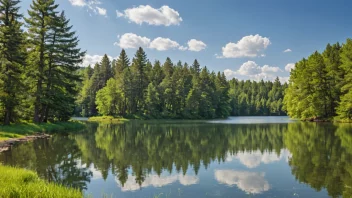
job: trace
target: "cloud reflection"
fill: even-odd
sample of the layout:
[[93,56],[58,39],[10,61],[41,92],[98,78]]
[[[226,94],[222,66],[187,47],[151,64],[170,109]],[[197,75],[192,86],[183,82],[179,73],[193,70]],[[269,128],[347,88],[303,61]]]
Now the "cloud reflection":
[[187,186],[199,183],[199,179],[197,176],[187,175],[182,175],[182,174],[166,176],[161,175],[159,178],[159,176],[154,174],[155,175],[151,175],[147,176],[141,186],[140,187],[138,183],[136,183],[136,177],[132,175],[129,175],[127,180],[123,187],[120,182],[117,178],[115,178],[116,184],[120,187],[122,191],[133,191],[138,190],[142,187],[162,187],[173,183],[179,181],[181,185]]
[[280,151],[280,155],[278,155],[274,152],[264,151],[263,154],[260,150],[254,151],[250,151],[252,152],[247,151],[240,153],[238,153],[235,155],[228,154],[226,161],[232,161],[235,159],[237,159],[244,165],[248,168],[254,168],[260,165],[261,163],[268,164],[272,163],[276,161],[281,161],[279,160],[284,159],[287,161],[291,156],[290,152],[286,149],[283,149]]
[[249,194],[258,194],[269,190],[270,186],[268,182],[266,181],[264,177],[265,173],[253,172],[244,171],[224,170],[216,170],[215,173],[215,179],[220,183],[225,184],[231,186],[235,185],[240,189],[245,192]]

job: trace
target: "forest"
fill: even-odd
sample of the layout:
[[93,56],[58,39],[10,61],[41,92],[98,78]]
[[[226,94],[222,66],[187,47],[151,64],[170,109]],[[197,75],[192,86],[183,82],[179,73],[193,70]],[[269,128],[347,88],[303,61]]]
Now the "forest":
[[77,65],[82,62],[85,52],[78,48],[78,38],[64,12],[58,10],[59,5],[53,0],[33,0],[28,13],[28,17],[24,17],[19,11],[19,0],[0,0],[0,93],[0,119],[3,124],[7,125],[14,122],[26,121],[30,120],[39,123],[50,121],[64,121],[69,119],[72,115],[75,103],[74,102],[78,90],[77,83],[80,79],[78,71],[80,67]]
[[285,88],[288,84],[281,84],[278,78],[273,82],[263,80],[259,82],[251,81],[240,81],[236,79],[228,81],[223,73],[210,72],[205,65],[203,68],[196,59],[191,65],[178,61],[175,65],[170,58],[166,58],[164,64],[157,60],[153,63],[150,62],[144,50],[140,47],[131,61],[127,56],[126,51],[122,50],[118,59],[110,61],[107,55],[104,56],[100,63],[95,64],[93,68],[90,66],[82,70],[83,76],[82,90],[80,92],[77,102],[76,114],[85,117],[100,115],[120,116],[122,117],[133,118],[137,117],[159,119],[157,118],[180,119],[202,119],[225,118],[231,115],[235,116],[248,115],[286,115],[282,108],[283,104],[282,102]]
[[291,72],[289,85],[285,92],[284,103],[285,108],[289,116],[293,118],[306,119],[327,119],[337,117],[338,120],[345,121],[352,121],[352,39],[347,39],[346,43],[342,45],[338,43],[332,45],[328,44],[322,53],[315,52],[307,58],[304,58],[300,61],[296,63],[295,68]]
[[316,52],[298,62],[292,71],[289,83],[281,83],[278,78],[274,82],[262,80],[258,82],[249,80],[227,79],[224,73],[211,71],[205,66],[201,66],[197,59],[190,65],[179,61],[175,63],[168,57],[163,63],[157,60],[151,62],[143,48],[139,47],[131,61],[123,48],[117,60],[110,60],[106,54],[99,63],[85,68],[81,67],[85,52],[79,48],[79,39],[64,12],[59,10],[59,5],[53,0],[34,0],[26,17],[19,13],[19,1],[11,0],[0,0],[0,52],[1,58],[0,75],[0,122],[6,125],[23,121],[31,121],[38,123],[68,120],[72,115],[89,117],[93,116],[106,115],[118,117],[150,119],[204,119],[225,118],[229,116],[254,116],[287,115],[293,118],[303,119],[332,118],[336,117],[340,120],[352,120],[352,40],[348,39],[345,44],[328,45],[323,53]]
[[28,17],[24,17],[19,11],[19,1],[11,0],[0,0],[0,7],[0,52],[1,58],[0,71],[0,120],[4,125],[24,121],[31,121],[38,123],[68,120],[73,114],[85,116],[107,115],[137,118],[175,118],[196,119],[225,118],[231,115],[284,115],[282,108],[283,92],[286,86],[281,84],[278,80],[274,82],[258,82],[233,80],[228,81],[223,73],[210,72],[205,66],[201,67],[196,59],[192,65],[179,61],[175,64],[168,57],[164,64],[156,60],[152,65],[143,49],[139,48],[131,62],[127,56],[125,50],[122,50],[119,59],[110,61],[106,55],[96,66],[82,69],[81,64],[86,53],[78,47],[79,40],[64,12],[59,10],[59,5],[53,0],[34,0],[28,11]]

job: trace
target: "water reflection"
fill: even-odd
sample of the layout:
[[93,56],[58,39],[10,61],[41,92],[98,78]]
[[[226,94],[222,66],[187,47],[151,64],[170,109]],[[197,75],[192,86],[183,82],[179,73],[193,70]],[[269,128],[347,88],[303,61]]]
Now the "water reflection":
[[[37,171],[42,178],[69,186],[80,188],[99,196],[102,192],[103,187],[109,185],[111,189],[108,194],[125,197],[142,195],[149,191],[152,196],[161,189],[172,189],[176,191],[181,188],[185,188],[185,196],[203,195],[205,191],[213,194],[214,188],[218,189],[224,196],[244,196],[248,194],[263,196],[267,193],[280,197],[296,193],[302,196],[319,197],[329,196],[336,197],[340,196],[349,197],[352,193],[352,129],[351,125],[316,124],[312,123],[240,124],[235,125],[208,123],[192,123],[129,122],[124,124],[88,124],[85,132],[66,137],[56,136],[48,140],[41,140],[17,146],[12,151],[0,154],[0,162],[30,169]],[[132,191],[135,195],[125,194]],[[230,186],[230,190],[221,186]],[[292,186],[298,187],[293,190]],[[303,184],[308,184],[310,188]]]
[[174,175],[160,175],[152,174],[147,176],[141,185],[140,185],[135,182],[136,180],[136,176],[130,175],[129,175],[127,180],[123,186],[117,178],[116,182],[123,192],[124,191],[132,191],[139,190],[144,187],[151,187],[149,186],[156,187],[162,187],[171,184],[175,182],[179,182],[182,186],[187,186],[199,183],[199,179],[197,176],[193,175],[184,175],[180,174]]
[[258,194],[269,190],[270,188],[269,182],[264,179],[265,173],[261,172],[236,171],[232,170],[216,170],[215,173],[215,177],[218,182],[225,184],[230,186],[235,185],[240,189],[247,193],[256,194]]
[[287,162],[291,155],[290,152],[286,149],[282,149],[279,154],[268,151],[266,151],[262,152],[258,150],[254,151],[248,151],[240,152],[235,155],[228,154],[226,161],[228,161],[239,160],[241,164],[245,165],[248,168],[255,168],[259,166],[261,164],[268,164],[279,161],[283,159],[285,159]]

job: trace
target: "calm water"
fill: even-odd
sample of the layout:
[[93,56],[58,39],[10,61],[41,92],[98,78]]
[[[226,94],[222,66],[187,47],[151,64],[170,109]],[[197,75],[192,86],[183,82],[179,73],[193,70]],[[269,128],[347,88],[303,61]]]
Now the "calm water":
[[0,163],[22,167],[37,171],[39,175],[47,180],[83,189],[85,193],[99,198],[103,194],[115,197],[268,197],[306,197],[310,198],[333,197],[352,197],[352,124],[339,124],[290,122],[286,117],[240,117],[221,121],[201,122],[182,121],[154,122],[133,121],[122,124],[87,124],[87,130],[81,133],[65,136],[56,136],[50,139],[18,145],[9,152],[0,154]]

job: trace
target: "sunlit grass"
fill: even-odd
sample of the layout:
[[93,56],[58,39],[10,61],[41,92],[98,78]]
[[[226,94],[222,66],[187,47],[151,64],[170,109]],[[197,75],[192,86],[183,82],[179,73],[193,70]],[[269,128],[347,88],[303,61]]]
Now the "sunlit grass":
[[97,116],[95,117],[90,117],[88,120],[88,121],[93,122],[124,122],[129,120],[125,118],[116,118],[112,116]]
[[64,187],[59,185],[46,182],[38,177],[36,173],[27,170],[9,167],[0,165],[0,197],[9,197],[32,198],[41,198],[48,197],[52,198],[57,197],[78,198],[83,196],[80,190],[69,188]]
[[86,126],[83,123],[75,121],[70,121],[72,122],[68,122],[46,123],[39,124],[31,123],[27,123],[13,124],[6,126],[1,126],[0,124],[0,141],[3,141],[12,138],[20,138],[25,136],[32,135],[39,132],[42,133],[51,133],[64,131],[77,130],[82,129]]

